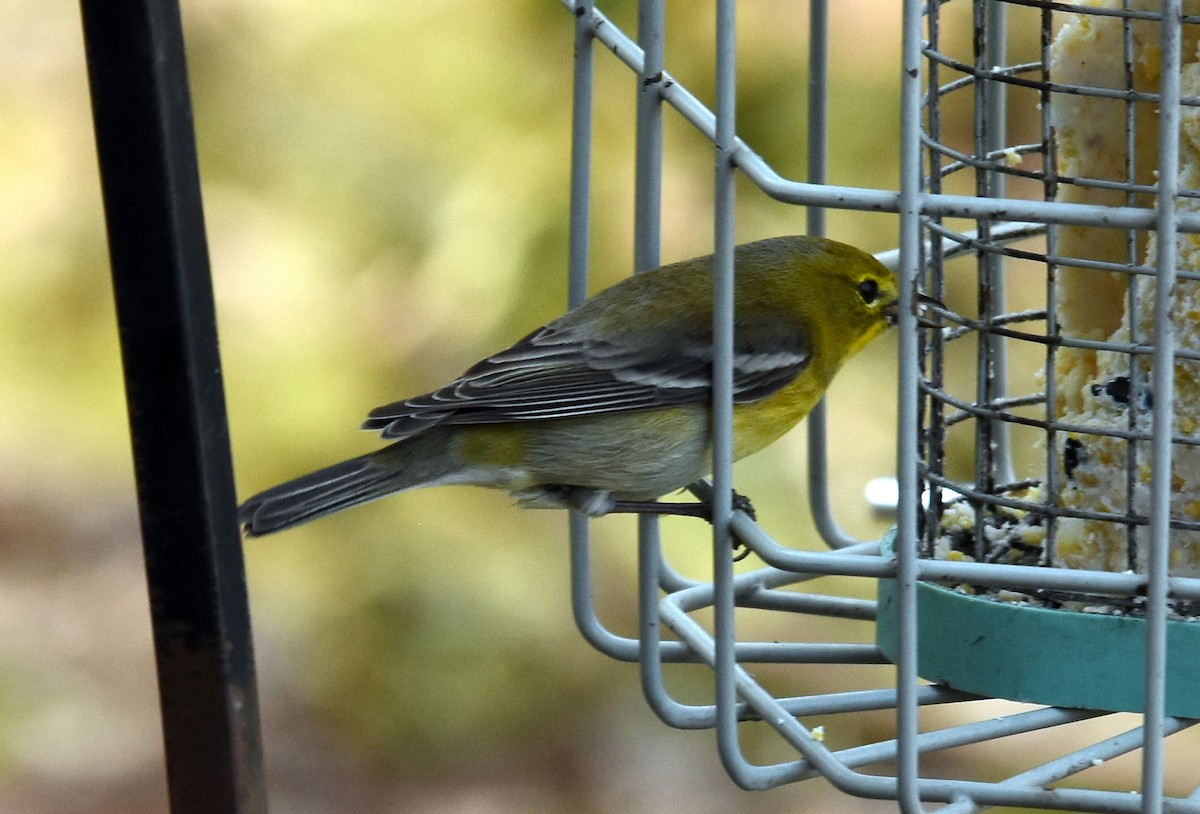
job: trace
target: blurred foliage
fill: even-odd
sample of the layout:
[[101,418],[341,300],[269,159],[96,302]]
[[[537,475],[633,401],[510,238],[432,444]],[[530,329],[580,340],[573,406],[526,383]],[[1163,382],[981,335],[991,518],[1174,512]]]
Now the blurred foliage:
[[[185,23],[238,485],[245,494],[376,444],[353,430],[370,407],[433,387],[562,311],[565,300],[572,17],[551,0],[497,4],[198,0],[185,6]],[[419,810],[438,811],[775,811],[856,805],[824,786],[745,796],[720,772],[710,734],[667,731],[638,698],[637,672],[591,651],[573,627],[568,593],[564,516],[512,510],[505,495],[442,488],[404,495],[246,546],[275,811]],[[0,534],[6,597],[13,597],[0,676],[0,810],[160,810],[163,798],[156,712],[119,365],[77,11],[69,5],[7,0],[0,42],[0,350],[6,397],[0,403]],[[882,0],[832,3],[830,181],[886,189],[897,186],[899,6]],[[784,176],[803,178],[806,156],[806,5],[762,3],[739,10],[739,126],[742,136]],[[862,505],[862,484],[893,469],[895,400],[893,339],[872,346],[843,373],[831,394],[832,479],[839,519],[853,534],[876,537],[886,525]],[[634,77],[598,48],[591,249],[594,289],[631,271]],[[667,112],[662,258],[680,259],[711,251],[712,146]],[[805,503],[803,436],[797,433],[738,468],[739,488],[752,495],[765,526],[789,545],[818,546]],[[596,603],[605,622],[622,634],[636,631],[633,521],[617,517],[595,523]],[[667,42],[668,69],[707,103],[712,97],[712,13],[671,8]],[[804,213],[742,184],[737,208],[740,240],[804,231]],[[766,669],[782,692],[821,691],[888,681],[886,671]],[[893,216],[830,212],[828,233],[876,252],[895,245]],[[687,574],[704,576],[707,526],[674,519],[663,526],[669,559]],[[669,672],[673,690],[700,703],[711,694],[707,672],[683,666]],[[754,619],[746,634],[791,638],[790,621]],[[636,27],[634,2],[600,5],[627,32]],[[870,638],[869,628],[811,630],[806,636]],[[870,596],[866,582],[828,581],[830,591]],[[769,735],[751,731],[746,748],[774,756]],[[118,747],[124,757],[106,774],[99,765]],[[887,723],[862,720],[877,738]]]

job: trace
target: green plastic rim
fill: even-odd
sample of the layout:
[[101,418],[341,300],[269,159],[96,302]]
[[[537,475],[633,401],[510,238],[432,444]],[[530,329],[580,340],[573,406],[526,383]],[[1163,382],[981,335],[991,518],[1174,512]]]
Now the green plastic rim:
[[[963,594],[938,585],[920,583],[917,589],[918,675],[926,680],[978,695],[1046,705],[1109,711],[1143,712],[1145,681],[1145,619],[1042,608]],[[1200,718],[1200,622],[1171,620],[1167,621],[1166,715],[1179,717]],[[897,653],[897,587],[894,579],[879,580],[876,644],[893,664]],[[894,532],[890,532],[881,545],[883,556],[891,556]]]

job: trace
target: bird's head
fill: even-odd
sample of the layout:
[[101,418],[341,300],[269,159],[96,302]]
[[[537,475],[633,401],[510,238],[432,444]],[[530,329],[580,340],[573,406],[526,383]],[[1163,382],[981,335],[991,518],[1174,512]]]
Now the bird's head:
[[[776,253],[772,261],[788,269],[787,280],[781,287],[787,294],[801,324],[838,364],[855,353],[898,321],[900,283],[896,274],[872,255],[852,246],[823,238],[804,236],[794,236],[765,241],[757,245],[763,257]],[[918,304],[941,304],[924,295],[918,295]],[[920,315],[918,322],[925,327],[937,327]]]
[[[819,264],[829,280],[822,286],[830,291],[830,320],[849,336],[860,337],[852,345],[851,354],[899,320],[900,284],[896,274],[873,256],[850,246],[822,239],[818,245],[824,261]],[[925,307],[944,307],[939,301],[923,293],[916,293],[917,323],[925,328],[937,328],[941,326],[924,316]]]
[[855,353],[895,322],[899,295],[899,282],[895,274],[872,255],[849,245],[822,238],[802,237],[792,238],[796,259],[796,280],[803,280],[805,306],[811,320],[815,321],[823,343],[842,346],[835,353],[843,359]]

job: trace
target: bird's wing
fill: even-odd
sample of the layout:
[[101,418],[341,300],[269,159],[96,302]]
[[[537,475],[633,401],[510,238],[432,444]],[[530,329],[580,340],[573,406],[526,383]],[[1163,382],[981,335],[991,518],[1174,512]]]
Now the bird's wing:
[[[376,408],[362,425],[364,429],[380,430],[384,438],[401,439],[422,431],[435,424],[481,424],[561,418],[641,410],[701,402],[711,398],[712,350],[707,338],[676,337],[668,347],[651,349],[632,341],[584,338],[570,328],[550,324],[508,348],[478,363],[451,384],[431,393]],[[746,402],[762,398],[794,379],[807,365],[811,356],[805,336],[746,337],[740,329],[734,352],[734,402]]]

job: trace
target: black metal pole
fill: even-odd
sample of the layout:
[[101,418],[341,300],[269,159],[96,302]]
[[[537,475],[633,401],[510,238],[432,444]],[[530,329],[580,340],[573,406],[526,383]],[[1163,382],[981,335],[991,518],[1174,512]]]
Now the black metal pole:
[[155,641],[171,809],[174,814],[248,814],[266,811],[256,686],[240,534],[235,522],[235,498],[180,15],[176,0],[80,0],[128,402],[141,525]]

